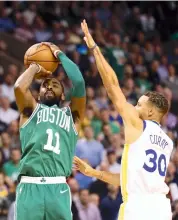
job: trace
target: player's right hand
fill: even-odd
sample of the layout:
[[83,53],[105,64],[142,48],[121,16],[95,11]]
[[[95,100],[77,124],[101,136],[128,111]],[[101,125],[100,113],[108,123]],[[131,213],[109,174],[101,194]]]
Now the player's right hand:
[[75,169],[79,171],[85,175],[88,176],[92,176],[93,172],[93,168],[85,162],[79,158],[75,156],[74,159],[73,164],[74,162],[75,168]]
[[43,67],[40,65],[36,63],[33,63],[29,66],[32,68],[36,71],[35,78],[36,79],[43,79],[51,76],[52,74],[52,72],[48,71]]

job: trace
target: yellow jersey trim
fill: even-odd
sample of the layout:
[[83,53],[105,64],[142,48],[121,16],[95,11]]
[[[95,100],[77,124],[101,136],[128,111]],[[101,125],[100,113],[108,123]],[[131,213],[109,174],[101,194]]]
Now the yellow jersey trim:
[[128,196],[127,188],[128,176],[127,177],[128,171],[128,154],[130,145],[129,144],[125,144],[124,147],[124,149],[122,159],[122,177],[121,188],[122,192],[123,202],[127,202]]
[[121,163],[122,165],[121,170],[122,174],[121,185],[121,190],[123,199],[123,203],[120,208],[119,215],[119,220],[124,220],[124,215],[125,203],[127,202],[128,198],[127,186],[128,178],[128,154],[130,146],[129,144],[125,144],[124,147],[124,149],[122,157],[122,163]]

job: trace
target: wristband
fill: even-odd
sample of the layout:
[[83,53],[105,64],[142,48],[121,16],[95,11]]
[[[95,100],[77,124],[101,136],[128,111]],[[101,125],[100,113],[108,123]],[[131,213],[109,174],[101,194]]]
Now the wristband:
[[34,64],[38,66],[39,70],[38,68],[37,74],[38,73],[41,71],[41,67],[38,63],[32,62],[30,65],[30,66]]

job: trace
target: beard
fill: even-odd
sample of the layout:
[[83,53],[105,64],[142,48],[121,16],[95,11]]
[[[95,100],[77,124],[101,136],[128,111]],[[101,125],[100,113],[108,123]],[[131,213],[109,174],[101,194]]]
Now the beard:
[[61,101],[60,97],[54,96],[56,95],[49,97],[51,96],[47,96],[46,93],[42,98],[41,96],[39,101],[41,101],[39,102],[46,105],[50,107],[51,106],[55,105],[55,104],[59,106],[59,105]]
[[59,105],[60,102],[59,99],[58,99],[55,97],[48,99],[45,98],[41,99],[40,100],[41,103],[46,105],[50,107],[56,104],[57,105]]

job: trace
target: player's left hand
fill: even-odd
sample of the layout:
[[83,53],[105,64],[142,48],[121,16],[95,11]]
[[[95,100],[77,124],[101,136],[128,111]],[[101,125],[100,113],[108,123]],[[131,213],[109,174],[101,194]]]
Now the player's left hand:
[[57,51],[61,52],[60,48],[54,44],[50,42],[43,42],[40,44],[48,46],[53,54],[55,55],[53,56],[56,56],[55,52]]
[[75,169],[80,171],[82,173],[87,176],[92,176],[93,172],[93,168],[85,162],[79,158],[75,156],[74,158],[74,162],[73,160],[75,167]]
[[95,46],[95,42],[90,33],[87,25],[86,20],[82,20],[84,21],[81,23],[82,32],[83,31],[85,36],[84,39],[89,49],[90,47],[90,49],[93,48]]

